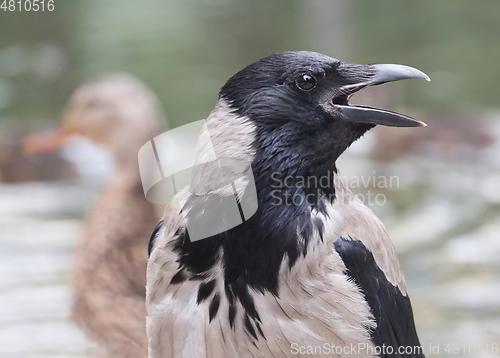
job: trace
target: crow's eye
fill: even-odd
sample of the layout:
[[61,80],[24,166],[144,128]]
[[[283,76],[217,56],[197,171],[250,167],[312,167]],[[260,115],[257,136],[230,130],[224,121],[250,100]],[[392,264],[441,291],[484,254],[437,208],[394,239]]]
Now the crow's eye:
[[307,91],[311,90],[316,87],[317,82],[315,78],[312,76],[308,74],[303,74],[299,76],[298,77],[295,82],[298,88],[302,90]]

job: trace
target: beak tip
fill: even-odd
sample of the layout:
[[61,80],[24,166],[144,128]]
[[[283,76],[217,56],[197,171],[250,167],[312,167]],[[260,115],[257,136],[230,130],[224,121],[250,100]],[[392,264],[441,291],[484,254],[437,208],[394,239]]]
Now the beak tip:
[[403,65],[393,64],[377,64],[373,65],[378,71],[372,81],[369,85],[373,85],[396,81],[406,79],[424,79],[429,82],[431,81],[429,76],[423,72],[415,68]]

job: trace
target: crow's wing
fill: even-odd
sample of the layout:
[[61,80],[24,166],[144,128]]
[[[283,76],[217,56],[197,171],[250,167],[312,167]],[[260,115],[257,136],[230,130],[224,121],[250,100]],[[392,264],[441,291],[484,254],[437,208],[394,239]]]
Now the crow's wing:
[[335,249],[342,259],[346,268],[346,273],[360,288],[374,316],[377,326],[371,333],[373,343],[382,350],[379,357],[420,358],[424,356],[415,328],[412,309],[409,297],[401,292],[399,288],[391,283],[376,263],[373,255],[362,242],[351,238],[346,239],[341,237],[334,242]]

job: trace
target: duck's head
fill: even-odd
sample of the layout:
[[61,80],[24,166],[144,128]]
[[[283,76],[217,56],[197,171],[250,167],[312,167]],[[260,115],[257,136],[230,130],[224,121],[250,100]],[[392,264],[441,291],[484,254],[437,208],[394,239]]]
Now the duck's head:
[[126,157],[133,157],[136,162],[138,148],[157,134],[159,123],[163,117],[157,98],[145,85],[132,76],[124,74],[112,74],[97,79],[81,86],[70,98],[61,115],[61,126],[54,131],[29,137],[25,140],[24,151],[29,154],[51,151],[60,147],[77,135],[81,135],[108,148],[119,161]]

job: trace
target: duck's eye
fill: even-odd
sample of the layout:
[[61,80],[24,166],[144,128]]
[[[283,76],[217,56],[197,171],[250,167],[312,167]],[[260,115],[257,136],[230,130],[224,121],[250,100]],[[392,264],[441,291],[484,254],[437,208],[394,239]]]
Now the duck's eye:
[[316,87],[317,82],[315,78],[312,76],[308,74],[303,74],[299,76],[298,77],[295,82],[297,87],[302,90],[307,91],[311,90]]

